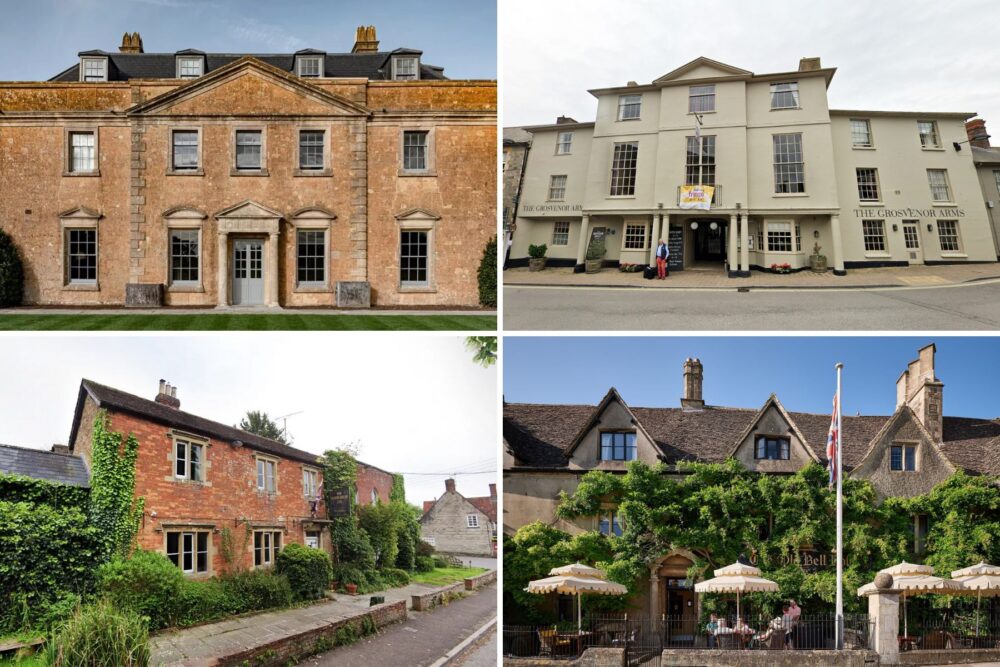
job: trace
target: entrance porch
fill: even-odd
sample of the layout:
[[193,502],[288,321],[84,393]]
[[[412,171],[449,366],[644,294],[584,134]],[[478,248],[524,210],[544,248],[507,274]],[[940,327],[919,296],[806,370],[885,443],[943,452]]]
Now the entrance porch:
[[232,306],[256,306],[279,307],[279,240],[281,213],[251,201],[247,201],[217,213],[217,274],[219,302],[217,308],[226,308]]

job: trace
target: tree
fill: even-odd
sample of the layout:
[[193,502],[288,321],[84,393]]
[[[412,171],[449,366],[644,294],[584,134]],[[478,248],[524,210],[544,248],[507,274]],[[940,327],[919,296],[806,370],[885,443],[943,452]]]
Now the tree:
[[270,418],[266,412],[253,410],[247,412],[245,417],[241,421],[237,428],[248,432],[286,444],[291,444],[292,438],[287,434],[283,428],[278,426],[276,422]]
[[485,367],[495,364],[497,356],[497,338],[494,336],[470,336],[466,338],[466,343],[469,350],[474,352],[473,361]]
[[4,231],[0,229],[0,307],[21,306],[23,295],[23,265],[16,247],[11,239]]
[[478,271],[479,300],[481,305],[494,308],[497,306],[497,265],[498,261],[497,248],[497,238],[495,235],[485,247]]

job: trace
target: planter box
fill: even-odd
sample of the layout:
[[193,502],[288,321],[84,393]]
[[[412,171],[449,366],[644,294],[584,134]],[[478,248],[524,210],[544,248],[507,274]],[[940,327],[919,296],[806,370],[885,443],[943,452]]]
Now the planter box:
[[810,261],[810,269],[815,272],[825,272],[828,268],[826,256],[818,255],[812,255],[809,257]]
[[534,272],[539,271],[544,269],[546,264],[546,258],[529,258],[529,271]]
[[602,268],[603,264],[603,259],[592,260],[588,259],[585,262],[585,272],[588,274],[594,274],[600,272]]

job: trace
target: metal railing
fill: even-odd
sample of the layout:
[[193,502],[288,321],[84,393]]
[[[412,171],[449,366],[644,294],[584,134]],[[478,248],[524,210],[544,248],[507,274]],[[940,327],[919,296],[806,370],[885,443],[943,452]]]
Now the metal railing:
[[[788,650],[831,650],[835,648],[836,622],[833,614],[801,615],[796,621],[774,617],[745,618],[737,625],[735,617],[712,623],[708,618],[696,616],[665,616],[656,621],[642,616],[610,615],[593,615],[586,618],[578,631],[575,623],[565,622],[556,625],[534,626],[503,626],[503,653],[509,657],[545,657],[555,659],[570,659],[578,657],[589,647],[616,647],[632,653],[650,655],[669,649]],[[874,624],[867,615],[845,615],[844,649],[867,649]]]
[[1000,619],[995,615],[984,612],[977,617],[975,611],[949,609],[925,609],[915,614],[911,612],[907,624],[900,619],[898,635],[900,651],[942,650],[963,649],[1000,649]]

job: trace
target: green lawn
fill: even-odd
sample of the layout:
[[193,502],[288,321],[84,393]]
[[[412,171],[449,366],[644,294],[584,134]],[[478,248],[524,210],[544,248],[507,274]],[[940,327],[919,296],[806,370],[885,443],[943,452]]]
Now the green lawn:
[[496,315],[358,315],[277,313],[273,314],[137,314],[43,314],[17,313],[0,315],[0,330],[72,330],[76,331],[125,330],[177,330],[200,331],[237,330],[268,331],[331,330],[417,331],[432,330],[465,331],[495,331],[497,327]]
[[47,663],[42,657],[36,655],[22,658],[19,660],[13,658],[9,659],[0,659],[0,667],[45,667]]
[[417,573],[411,574],[411,582],[439,586],[451,583],[487,572],[486,568],[472,567],[449,567],[447,568],[436,568],[430,572]]

